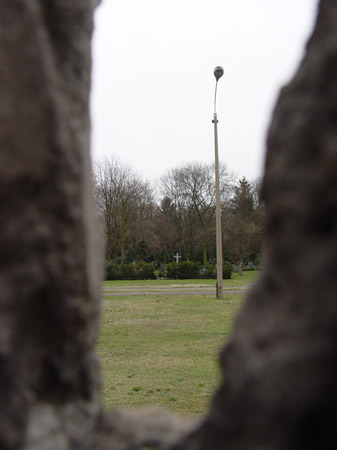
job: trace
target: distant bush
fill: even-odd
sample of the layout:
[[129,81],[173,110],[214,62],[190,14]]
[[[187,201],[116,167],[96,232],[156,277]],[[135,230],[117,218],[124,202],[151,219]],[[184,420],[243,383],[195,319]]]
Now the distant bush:
[[136,272],[137,279],[145,280],[146,279],[154,279],[156,278],[155,273],[155,268],[154,263],[150,263],[140,262],[138,263],[137,263],[135,268]]
[[[201,272],[201,278],[208,279],[216,279],[217,277],[217,270],[216,265],[211,264],[207,264],[207,265],[202,267]],[[227,261],[223,261],[223,279],[231,279],[233,269],[232,264]]]
[[178,279],[196,279],[200,278],[200,263],[197,263],[189,261],[186,261],[181,263],[177,264],[178,269],[177,273],[178,277]]
[[120,271],[119,269],[120,265],[119,265],[114,261],[106,261],[105,272],[105,279],[108,280],[116,280],[120,279]]
[[201,278],[206,279],[216,279],[217,277],[216,266],[215,266],[211,264],[206,264],[208,265],[203,266],[201,270]]
[[[115,260],[106,262],[106,269],[105,280],[136,280],[155,279],[156,277],[155,267],[154,263],[148,263],[141,261],[135,264],[118,264]],[[178,263],[173,262],[166,265],[166,277],[172,279],[216,279],[216,266],[209,264],[201,268],[200,263],[190,261],[187,261],[176,264]],[[223,262],[223,279],[230,279],[232,275],[232,265],[228,262]]]
[[196,279],[200,278],[200,263],[197,263],[189,261],[178,263],[170,263],[166,265],[166,274],[168,278],[175,279]]
[[172,263],[168,263],[166,266],[166,274],[167,278],[176,279],[177,279],[178,271],[178,264],[174,262]]
[[105,280],[126,280],[149,279],[154,279],[155,277],[154,263],[138,262],[136,265],[132,264],[118,264],[114,261],[106,261],[106,271]]
[[233,267],[231,263],[227,261],[226,260],[223,264],[223,279],[231,279],[232,275]]
[[136,279],[136,273],[135,268],[133,264],[122,264],[118,267],[120,268],[120,275],[122,280],[132,280]]

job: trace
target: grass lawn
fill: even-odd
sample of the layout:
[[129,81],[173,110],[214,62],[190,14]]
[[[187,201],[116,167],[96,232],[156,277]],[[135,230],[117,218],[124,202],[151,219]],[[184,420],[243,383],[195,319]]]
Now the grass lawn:
[[[225,294],[223,301],[217,300],[212,296],[203,294],[191,296],[187,292],[183,295],[160,295],[150,294],[118,296],[104,295],[102,302],[102,320],[98,347],[103,373],[103,399],[106,407],[118,406],[134,408],[152,405],[159,405],[183,415],[200,415],[204,413],[220,376],[217,358],[219,352],[231,330],[234,317],[243,299],[243,294]],[[104,282],[105,287],[118,286],[154,286],[181,283],[176,280],[171,283],[166,280],[154,280],[143,282]],[[239,286],[253,281],[254,273],[246,272],[249,276],[245,283],[240,283],[240,279],[225,280],[227,286]],[[214,285],[214,280],[185,280],[182,284],[201,284]]]

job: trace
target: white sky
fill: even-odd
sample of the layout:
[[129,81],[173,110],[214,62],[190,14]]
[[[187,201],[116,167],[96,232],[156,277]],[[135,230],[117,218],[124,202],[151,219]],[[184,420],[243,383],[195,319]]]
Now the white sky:
[[281,85],[289,81],[300,61],[305,43],[313,27],[318,0],[104,0],[95,13],[95,31],[93,45],[93,87],[91,99],[92,125],[92,159],[96,160],[106,156],[116,156],[128,163],[146,179],[154,180],[170,169],[191,161],[214,162],[213,127],[212,123],[215,80],[212,70],[218,65],[224,66],[225,74],[218,82],[217,109],[219,124],[219,158],[233,171],[250,179],[260,176],[263,170],[266,132],[270,116]]

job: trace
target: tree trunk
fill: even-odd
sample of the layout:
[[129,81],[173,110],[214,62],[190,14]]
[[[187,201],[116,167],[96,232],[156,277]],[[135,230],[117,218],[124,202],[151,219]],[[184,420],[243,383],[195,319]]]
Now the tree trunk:
[[235,265],[236,265],[239,276],[242,276],[243,274],[242,268],[242,264],[241,260],[237,261],[236,260]]
[[122,231],[121,248],[121,264],[124,264],[125,260],[125,231],[124,226]]
[[125,249],[126,231],[126,215],[125,211],[123,211],[122,220],[122,227],[121,246],[121,264],[124,264],[125,260]]
[[207,256],[207,249],[206,245],[204,245],[203,250],[203,265],[206,266],[208,261]]
[[90,141],[89,96],[91,64],[91,35],[93,23],[93,1],[36,1],[15,0],[8,2],[0,0],[0,83],[1,97],[0,120],[0,201],[1,221],[0,246],[1,250],[0,273],[0,323],[0,448],[5,450],[24,448],[90,448],[94,446],[93,435],[101,409],[98,361],[95,352],[102,276],[103,247],[93,199],[89,149]]

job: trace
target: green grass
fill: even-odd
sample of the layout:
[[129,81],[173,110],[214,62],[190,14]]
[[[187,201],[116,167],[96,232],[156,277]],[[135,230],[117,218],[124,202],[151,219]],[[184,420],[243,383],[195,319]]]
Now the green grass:
[[[104,296],[101,328],[98,345],[103,375],[103,398],[105,407],[118,406],[132,408],[154,405],[158,405],[184,415],[200,415],[205,412],[210,399],[219,380],[218,353],[231,331],[235,315],[243,299],[243,294],[225,294],[223,302],[211,296],[203,294],[191,296],[187,293],[183,295],[168,295]],[[152,282],[105,282],[105,287],[117,283],[121,286],[156,286],[156,279]],[[214,280],[186,280],[181,283],[176,280],[172,284],[196,284],[204,283],[214,285]],[[246,272],[245,284],[253,281],[253,272]],[[225,282],[239,286],[241,280],[235,278]],[[165,285],[171,284],[165,280]]]

